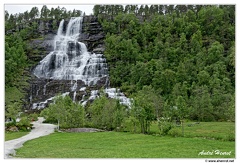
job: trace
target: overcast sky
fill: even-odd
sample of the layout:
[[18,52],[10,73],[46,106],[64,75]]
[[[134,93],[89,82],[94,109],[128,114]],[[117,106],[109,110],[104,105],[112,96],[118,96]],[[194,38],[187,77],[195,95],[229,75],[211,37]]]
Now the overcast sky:
[[[60,0],[51,0],[51,3],[49,4],[49,0],[41,0],[41,3],[37,2],[37,5],[32,4],[33,0],[24,0],[18,1],[20,0],[1,0],[4,4],[5,2],[4,9],[6,10],[11,14],[22,13],[26,11],[30,11],[32,7],[38,7],[40,11],[44,3],[45,5],[46,3],[49,9],[53,8],[57,8],[59,6],[60,8],[64,7],[68,10],[74,10],[72,9],[80,10],[86,13],[86,15],[89,15],[94,12],[92,10],[94,5],[89,5],[92,4],[142,4],[187,4],[191,3],[196,4],[226,4],[226,2],[231,4],[235,4],[238,0],[210,0],[212,1],[206,0],[200,0],[202,1],[196,0],[180,0],[182,1],[176,0],[161,1],[157,0],[123,0],[119,1],[103,0],[89,0],[85,2],[86,1],[72,0],[66,0],[63,2],[67,4],[61,4],[62,3]],[[51,4],[57,4],[60,3],[60,4],[61,5],[49,5]],[[23,4],[18,4],[21,2]]]
[[[33,8],[31,7],[38,7],[38,8],[40,12],[43,5],[20,5],[22,4],[16,5],[6,5],[5,3],[4,8],[4,9],[8,11],[9,14],[13,14],[13,15],[17,13],[22,13],[26,11],[31,12],[29,11]],[[73,9],[78,10],[82,10],[80,11],[85,12],[86,15],[89,15],[94,12],[92,10],[94,5],[47,5],[48,9],[51,9],[53,6],[53,8],[57,8],[59,6],[60,8],[64,7],[68,10],[66,11],[72,10],[73,12]]]

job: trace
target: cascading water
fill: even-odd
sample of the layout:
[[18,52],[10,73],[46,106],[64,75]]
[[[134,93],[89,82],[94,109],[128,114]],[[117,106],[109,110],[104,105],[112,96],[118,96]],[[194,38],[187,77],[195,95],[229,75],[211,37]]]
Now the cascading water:
[[62,20],[59,26],[58,30],[57,35],[54,39],[54,51],[47,55],[37,66],[34,71],[34,75],[40,78],[60,80],[80,80],[84,81],[86,85],[94,85],[99,79],[108,75],[106,60],[103,56],[103,54],[92,54],[88,52],[85,44],[78,41],[81,29],[82,21],[82,17],[78,17],[76,18],[71,18],[68,24],[66,32],[65,31],[65,35],[63,31],[64,20]]
[[[101,78],[106,77],[108,80],[108,72],[106,60],[103,56],[103,54],[93,54],[88,51],[86,45],[78,40],[81,34],[82,24],[82,17],[74,17],[76,18],[71,18],[67,26],[66,31],[64,31],[64,20],[61,21],[56,35],[53,41],[54,43],[54,51],[50,52],[36,67],[33,73],[36,77],[45,79],[62,80],[71,80],[71,84],[70,91],[73,92],[73,101],[76,101],[76,97],[77,91],[81,91],[86,93],[86,87],[83,87],[77,90],[77,81],[79,80],[83,81],[86,85],[91,86],[96,84]],[[104,90],[110,98],[115,98],[120,100],[120,103],[130,106],[130,100],[124,96],[125,95],[115,88],[107,88]],[[98,97],[98,90],[92,90],[89,98],[85,99],[86,94],[84,94],[80,102],[84,105],[90,100],[92,100]],[[44,107],[47,102],[53,100],[50,98],[45,101],[38,103],[34,103],[32,109],[38,108],[39,109]],[[43,89],[43,92],[45,96],[46,90],[46,84]],[[107,87],[109,85],[106,79]],[[68,94],[70,92],[65,92]]]

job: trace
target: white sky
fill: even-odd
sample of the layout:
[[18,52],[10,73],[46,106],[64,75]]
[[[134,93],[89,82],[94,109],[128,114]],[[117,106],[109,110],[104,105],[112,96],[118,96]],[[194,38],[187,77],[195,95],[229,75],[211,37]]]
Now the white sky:
[[[26,11],[30,12],[30,10],[34,7],[38,7],[39,11],[41,11],[41,7],[42,8],[44,4],[40,5],[40,4],[35,5],[17,4],[19,5],[9,4],[5,4],[4,6],[4,10],[7,10],[9,14],[13,14],[13,15],[17,13],[22,13]],[[60,8],[64,7],[68,10],[66,11],[72,10],[73,12],[74,8],[76,10],[82,10],[80,11],[85,12],[86,15],[89,15],[93,13],[93,11],[92,10],[94,5],[72,5],[74,4],[70,5],[49,5],[47,4],[48,9],[55,8],[57,8],[59,6]]]
[[[4,10],[7,10],[9,14],[11,14],[22,13],[26,11],[30,11],[32,7],[38,7],[40,12],[43,5],[46,4],[48,8],[48,9],[60,7],[60,8],[64,7],[68,10],[73,10],[73,9],[77,10],[81,10],[81,11],[86,13],[86,15],[89,15],[93,13],[92,9],[95,4],[226,4],[226,1],[222,0],[210,0],[212,1],[205,0],[197,1],[191,0],[183,0],[179,1],[175,0],[167,0],[169,1],[163,0],[164,1],[158,0],[123,0],[119,1],[101,0],[89,0],[85,1],[75,0],[74,1],[70,0],[65,1],[65,3],[61,3],[61,1],[57,0],[51,0],[51,3],[47,2],[50,0],[41,0],[41,3],[32,3],[32,0],[21,0],[20,2],[16,1],[8,0],[4,3]],[[238,0],[228,0],[227,3],[235,4]],[[29,3],[25,3],[29,1],[31,2]]]

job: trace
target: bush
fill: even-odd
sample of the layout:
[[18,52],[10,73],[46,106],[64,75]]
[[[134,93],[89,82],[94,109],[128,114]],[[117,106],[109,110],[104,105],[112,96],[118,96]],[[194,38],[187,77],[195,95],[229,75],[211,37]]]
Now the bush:
[[32,114],[31,114],[28,116],[31,121],[37,121],[38,119],[38,114],[34,113]]
[[124,127],[123,131],[127,132],[138,133],[140,132],[140,124],[138,120],[134,117],[133,116],[129,116],[124,122],[123,127],[124,125]]
[[7,128],[11,127],[16,126],[16,122],[12,121],[12,122],[5,123],[5,127]]
[[88,120],[91,121],[93,126],[92,127],[98,128],[106,130],[112,130],[116,129],[118,131],[122,128],[124,120],[125,114],[125,107],[121,106],[118,100],[114,99],[109,99],[104,96],[103,96],[99,98],[94,100],[92,104],[90,105],[88,109],[90,117],[92,117]]
[[45,119],[44,123],[52,123],[56,124],[59,122],[60,129],[61,128],[74,128],[83,127],[85,123],[85,112],[84,108],[80,105],[78,104],[73,102],[72,100],[69,96],[61,97],[63,96],[59,96],[54,99],[54,101],[55,103],[49,105],[48,107],[41,111],[40,116],[43,116]]
[[30,120],[26,117],[22,117],[18,124],[18,125],[23,126],[30,126]]
[[172,125],[169,123],[167,124],[162,127],[161,134],[163,135],[167,135],[170,130],[172,129]]
[[40,117],[44,117],[44,119],[45,119],[43,123],[50,123],[57,124],[57,120],[52,111],[50,106],[52,105],[48,106],[50,107],[44,109],[44,110],[41,111],[40,116]]
[[167,135],[168,133],[171,129],[172,128],[173,128],[172,122],[168,121],[170,120],[165,118],[160,118],[158,121],[158,127],[160,131],[160,134],[163,135]]
[[172,129],[168,132],[168,136],[169,135],[173,137],[181,137],[182,135],[181,129],[179,128],[173,127],[175,128],[170,128]]
[[32,127],[31,123],[30,125],[30,120],[26,117],[22,117],[20,121],[19,122],[18,124],[17,122],[17,126],[20,131],[30,131]]

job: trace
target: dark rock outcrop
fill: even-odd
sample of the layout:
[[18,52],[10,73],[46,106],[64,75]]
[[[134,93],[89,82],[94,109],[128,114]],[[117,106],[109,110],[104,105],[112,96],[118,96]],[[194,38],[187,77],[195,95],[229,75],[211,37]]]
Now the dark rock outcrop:
[[53,51],[54,47],[53,41],[52,41],[55,35],[55,34],[50,33],[46,35],[45,34],[44,38],[35,39],[30,41],[29,44],[29,51],[27,53],[28,57],[31,61],[38,62],[41,60],[48,54],[52,51]]
[[96,53],[103,53],[104,49],[105,49],[104,44],[105,33],[104,33],[101,25],[98,21],[97,17],[93,16],[85,16],[83,19],[82,33],[79,39],[79,41],[83,42],[85,43],[87,47],[89,52]]

